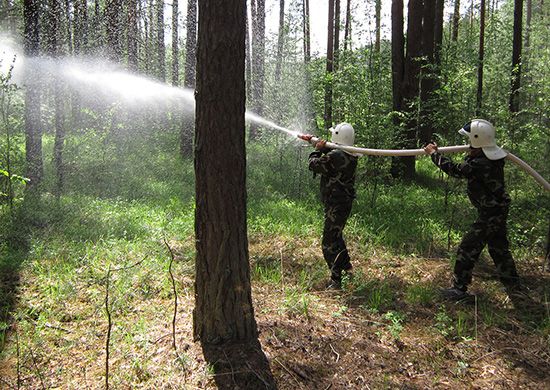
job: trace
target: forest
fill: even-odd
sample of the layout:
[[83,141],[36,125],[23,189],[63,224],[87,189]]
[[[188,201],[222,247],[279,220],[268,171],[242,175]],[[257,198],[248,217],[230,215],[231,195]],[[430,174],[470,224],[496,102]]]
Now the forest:
[[[550,105],[550,3],[543,0],[62,0],[0,0],[0,389],[545,389],[550,381]],[[429,143],[458,149],[443,155],[462,170],[477,149],[500,172],[483,183],[483,192],[498,179],[505,183],[506,214],[479,231],[489,237],[492,226],[505,234],[519,277],[518,291],[509,289],[494,238],[483,239],[488,246],[475,260],[465,299],[449,300],[441,293],[459,287],[457,270],[464,261],[464,246],[484,214],[472,198],[472,175],[463,181],[438,169],[439,154],[430,155]],[[335,218],[323,192],[327,173],[312,173],[315,162],[335,154],[354,162],[353,193],[342,225],[345,247],[329,261],[327,225]],[[474,139],[474,119],[486,120],[507,157],[494,161]],[[341,147],[337,134],[343,123],[352,125],[354,138],[349,145],[371,151],[354,154]],[[354,269],[339,269],[335,286],[335,267],[344,251]],[[328,148],[315,152],[318,139],[329,141]],[[518,158],[532,169],[530,174],[516,162]],[[404,150],[418,150],[418,154],[394,155]]]

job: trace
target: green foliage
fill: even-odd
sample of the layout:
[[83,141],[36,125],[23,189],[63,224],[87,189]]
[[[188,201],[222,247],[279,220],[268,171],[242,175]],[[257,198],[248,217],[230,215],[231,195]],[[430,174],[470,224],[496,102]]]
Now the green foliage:
[[385,313],[383,317],[384,319],[389,321],[388,329],[390,333],[394,339],[399,339],[403,328],[403,323],[406,317],[402,314],[394,311],[390,311]]

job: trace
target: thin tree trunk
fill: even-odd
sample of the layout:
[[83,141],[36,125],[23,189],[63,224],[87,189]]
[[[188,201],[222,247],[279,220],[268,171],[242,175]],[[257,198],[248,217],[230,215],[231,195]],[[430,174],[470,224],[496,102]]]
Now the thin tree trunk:
[[[409,0],[408,5],[407,46],[405,59],[404,74],[402,87],[403,91],[403,106],[407,114],[406,125],[402,135],[403,148],[414,148],[416,145],[418,127],[417,108],[415,102],[419,94],[419,90],[420,58],[422,54],[422,28],[423,6],[422,0]],[[413,179],[415,175],[415,157],[401,157],[401,169],[400,176],[406,179]]]
[[[71,5],[71,0],[65,0],[65,13],[67,25],[66,26],[66,31],[67,35],[66,40],[68,48],[68,54],[71,55],[73,54],[74,47],[73,43],[72,30],[73,21],[71,17],[70,7]],[[61,19],[61,14],[60,17]]]
[[[63,108],[63,100],[61,84],[61,80],[56,74],[52,80],[54,92],[54,122],[55,132],[53,158],[56,175],[56,184],[54,192],[59,198],[63,190],[64,179],[63,158],[63,150],[65,134]],[[49,0],[49,13],[48,22],[49,26],[46,43],[48,54],[53,58],[58,58],[61,53],[60,47],[61,37],[61,26],[60,24],[62,12],[60,0]]]
[[[187,28],[186,43],[185,70],[184,85],[186,88],[195,89],[196,75],[196,61],[197,39],[197,0],[188,0],[187,11],[186,30]],[[191,157],[193,152],[193,143],[194,123],[192,117],[188,115],[184,115],[181,128],[180,137],[180,155],[184,158]]]
[[[30,179],[28,186],[29,191],[37,189],[41,182],[43,177],[42,138],[41,124],[40,97],[38,86],[33,78],[32,74],[26,74],[28,82],[25,97],[25,119],[26,149],[26,177]],[[40,44],[39,19],[39,4],[38,0],[24,0],[24,47],[26,58],[38,57]]]
[[458,39],[459,26],[460,18],[460,0],[455,0],[454,6],[454,10],[452,20],[452,35],[451,40],[455,43]]
[[128,0],[128,18],[127,22],[128,26],[127,42],[128,50],[128,63],[129,69],[134,70],[134,71],[138,69],[138,19],[137,0]]
[[172,7],[172,85],[177,86],[179,85],[179,47],[178,24],[179,15],[178,6],[178,0],[173,0]]
[[377,53],[381,52],[380,51],[380,41],[381,19],[381,0],[375,0],[375,51]]
[[403,0],[392,0],[392,14],[391,18],[392,24],[392,38],[391,42],[392,50],[392,86],[393,108],[393,112],[400,112],[402,108],[402,84],[404,72],[404,13],[403,9],[404,7]]
[[122,11],[122,0],[108,0],[106,3],[106,10],[107,24],[106,26],[107,44],[109,52],[109,58],[115,62],[120,62],[122,55],[122,47],[121,43],[122,27],[121,19]]
[[444,13],[445,0],[436,0],[435,11],[434,37],[434,60],[437,65],[441,65],[441,53],[443,42]]
[[484,50],[485,28],[485,19],[486,9],[485,0],[481,0],[480,5],[480,29],[478,61],[478,73],[477,88],[476,111],[476,116],[481,116],[482,110],[483,83]]
[[332,77],[334,62],[334,22],[335,0],[329,0],[327,34],[327,48],[325,92],[324,129],[328,131],[328,130],[332,125],[333,120],[332,115]]
[[521,65],[522,43],[522,29],[523,7],[523,0],[514,0],[514,16],[513,39],[512,70],[512,75],[511,90],[509,102],[509,109],[512,114],[517,114],[519,111],[519,94],[521,83]]
[[74,38],[74,53],[78,55],[86,52],[86,49],[88,45],[88,27],[87,0],[76,0],[74,3],[74,22],[73,26],[74,32],[73,34]]
[[275,78],[276,82],[280,82],[281,76],[282,62],[284,42],[284,37],[285,33],[284,28],[285,18],[284,20],[285,14],[285,0],[280,0],[279,7],[280,12],[279,13],[279,26],[277,48],[277,52],[275,74]]
[[344,51],[351,50],[351,0],[347,0],[346,13],[345,33],[344,34]]
[[[246,60],[245,58],[246,64],[245,74],[246,88],[246,96],[248,102],[251,98],[251,94],[252,88],[251,90],[252,78],[252,61],[251,44],[250,39],[251,41],[250,26],[250,19],[247,11],[246,15],[246,44],[245,48],[246,52]],[[245,0],[247,9],[248,11],[248,0]]]
[[523,62],[523,68],[525,73],[528,73],[528,62],[530,54],[530,40],[531,36],[532,14],[532,0],[526,0],[526,18],[525,22],[526,26],[524,48],[523,53],[524,51]]
[[421,90],[420,96],[421,100],[420,142],[423,144],[431,140],[434,131],[432,117],[433,95],[435,87],[435,76],[434,72],[435,64],[434,54],[435,50],[435,28],[436,0],[424,0],[423,16],[422,43],[423,58],[425,59],[422,71]]
[[[264,94],[265,72],[265,19],[266,15],[265,8],[265,0],[252,0],[252,21],[253,25],[252,34],[252,61],[253,69],[252,73],[253,79],[252,93],[253,97],[252,102],[253,110],[257,115],[262,116],[264,108]],[[253,123],[250,127],[250,139],[257,139],[259,128],[257,124]]]
[[304,45],[304,63],[309,65],[311,55],[310,48],[310,17],[309,4],[309,0],[303,0],[303,23]]
[[186,43],[185,72],[184,86],[188,88],[195,88],[196,59],[197,33],[197,0],[188,0],[187,11],[186,30],[187,28]]
[[157,65],[158,77],[163,83],[166,79],[166,58],[164,33],[164,0],[157,0],[156,6],[157,5],[156,13],[157,21],[156,19],[157,29],[156,28],[157,36],[157,43],[156,41],[157,57],[158,62]]
[[338,71],[339,63],[340,39],[340,0],[335,0],[334,17],[334,52],[333,57],[334,57],[333,61],[334,63],[333,67],[334,71]]

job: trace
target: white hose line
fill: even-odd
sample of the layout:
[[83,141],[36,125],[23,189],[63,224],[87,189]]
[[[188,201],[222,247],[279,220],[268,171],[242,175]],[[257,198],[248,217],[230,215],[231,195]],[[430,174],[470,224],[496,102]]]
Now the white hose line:
[[[341,145],[329,142],[326,142],[326,147],[332,149],[339,149],[352,154],[362,155],[385,156],[413,156],[426,155],[427,153],[422,149],[388,150],[390,149],[375,149],[363,148]],[[546,191],[550,191],[550,183],[544,179],[541,175],[521,159],[508,152],[506,158],[513,162],[534,178]],[[438,153],[456,153],[468,151],[470,147],[469,145],[455,145],[457,146],[438,147]],[[316,137],[313,137],[310,142],[314,145],[321,139]]]
[[526,172],[532,176],[539,184],[541,184],[546,191],[550,191],[550,183],[544,179],[541,175],[525,162],[516,156],[511,153],[507,152],[506,158],[513,162]]

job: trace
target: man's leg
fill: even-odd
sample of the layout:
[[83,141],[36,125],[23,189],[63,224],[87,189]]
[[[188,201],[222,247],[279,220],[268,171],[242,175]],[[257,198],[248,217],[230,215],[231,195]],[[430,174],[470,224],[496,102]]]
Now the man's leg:
[[351,264],[350,259],[343,236],[343,230],[351,211],[351,202],[343,204],[325,205],[325,220],[323,234],[322,248],[324,257],[331,272],[331,279],[337,283],[341,283],[341,275],[343,270],[347,270],[351,268]]

